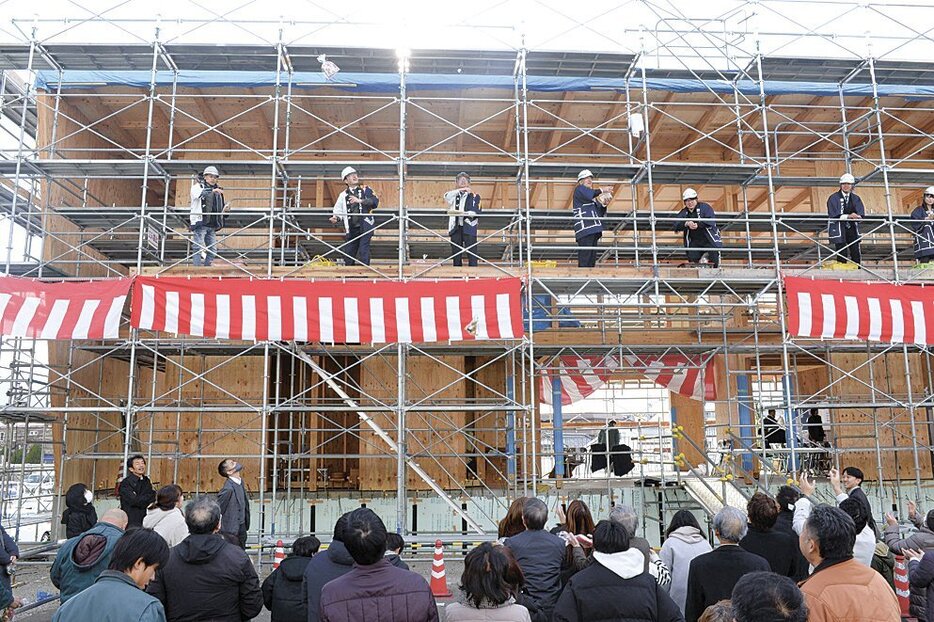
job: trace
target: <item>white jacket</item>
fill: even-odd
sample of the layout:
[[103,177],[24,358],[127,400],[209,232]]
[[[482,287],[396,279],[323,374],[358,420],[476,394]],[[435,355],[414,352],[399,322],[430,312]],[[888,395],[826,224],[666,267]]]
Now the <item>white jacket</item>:
[[170,548],[178,544],[183,540],[188,537],[189,531],[182,512],[180,508],[173,508],[167,511],[157,507],[149,509],[143,521],[143,527],[152,529],[165,539]]
[[[876,544],[875,535],[871,527],[867,524],[861,532],[857,535],[853,550],[853,557],[858,561],[870,567]],[[795,508],[793,522],[793,529],[800,535],[811,512],[812,508],[812,503],[807,497],[801,497],[795,504]],[[837,497],[839,500],[846,499],[846,494]]]

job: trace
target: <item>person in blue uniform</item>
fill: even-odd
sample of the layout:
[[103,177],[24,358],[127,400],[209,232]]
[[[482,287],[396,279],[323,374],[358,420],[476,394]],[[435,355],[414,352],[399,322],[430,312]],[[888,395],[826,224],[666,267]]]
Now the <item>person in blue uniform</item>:
[[715,268],[719,267],[720,257],[719,249],[723,246],[720,232],[716,223],[714,210],[709,204],[698,201],[698,194],[694,189],[688,188],[683,193],[682,197],[684,206],[677,215],[674,230],[682,234],[688,260],[693,265],[698,265],[706,262]]
[[597,189],[593,187],[593,175],[589,169],[583,169],[577,176],[578,185],[575,189],[573,197],[573,211],[572,215],[576,241],[580,248],[578,252],[578,267],[595,267],[598,249],[596,248],[602,235],[603,230],[602,217],[606,215],[607,206],[612,196],[608,189]]
[[934,185],[925,189],[921,206],[915,207],[910,216],[912,221],[911,225],[914,233],[913,244],[915,257],[918,263],[925,263],[934,261]]
[[375,227],[375,219],[372,213],[378,206],[379,198],[368,186],[360,185],[357,171],[351,167],[346,167],[342,172],[342,179],[347,187],[338,197],[333,209],[333,214],[330,223],[342,222],[345,232],[345,242],[339,250],[345,265],[370,265],[370,243]]
[[840,190],[832,194],[827,200],[828,222],[828,235],[837,252],[837,261],[844,263],[851,261],[856,264],[861,264],[859,221],[865,216],[865,208],[859,196],[852,192],[855,179],[850,173],[840,176]]
[[478,257],[476,253],[478,226],[479,221],[477,217],[481,212],[479,195],[471,191],[469,173],[461,172],[455,178],[455,188],[444,194],[444,199],[448,205],[449,212],[459,212],[459,214],[451,214],[449,218],[448,229],[453,257],[453,266],[462,266],[463,256],[467,255],[468,265],[475,268],[478,264]]

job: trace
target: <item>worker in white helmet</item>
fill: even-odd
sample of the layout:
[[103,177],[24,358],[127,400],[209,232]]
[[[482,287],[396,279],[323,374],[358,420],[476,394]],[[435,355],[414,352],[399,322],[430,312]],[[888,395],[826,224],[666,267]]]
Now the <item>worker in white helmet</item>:
[[934,186],[929,186],[924,191],[921,205],[915,208],[910,215],[914,234],[914,254],[918,263],[926,263],[934,261]]
[[687,188],[682,194],[683,207],[676,216],[675,231],[682,233],[688,261],[693,265],[708,264],[715,268],[719,268],[720,256],[719,248],[723,246],[720,232],[716,222],[715,212],[709,204],[698,200],[698,193],[692,188]]
[[612,197],[609,188],[597,189],[593,187],[593,174],[589,169],[584,169],[577,175],[577,184],[573,196],[573,210],[572,215],[576,241],[579,247],[578,254],[578,267],[594,267],[597,259],[597,247],[603,231],[602,217],[606,214],[607,206]]
[[481,213],[479,194],[473,193],[470,186],[471,179],[468,173],[462,172],[455,177],[455,188],[446,192],[443,196],[451,213],[449,217],[448,231],[451,241],[451,246],[454,266],[462,266],[463,255],[467,253],[469,266],[474,267],[478,266],[478,256],[476,250],[479,220],[477,216]]
[[197,177],[191,188],[190,195],[190,227],[193,233],[193,244],[194,248],[193,261],[194,266],[210,266],[216,254],[216,232],[223,227],[225,219],[225,212],[229,205],[225,203],[223,189],[218,186],[219,173],[217,168],[213,166],[207,166]]
[[329,221],[335,223],[342,222],[345,232],[345,243],[339,250],[345,265],[370,265],[370,243],[375,227],[375,218],[371,213],[378,207],[379,199],[370,187],[359,184],[358,172],[350,166],[343,169],[341,176],[347,187],[338,197],[333,209],[333,214]]
[[861,263],[859,222],[865,215],[865,208],[859,196],[852,191],[856,179],[848,173],[841,176],[839,180],[840,190],[830,195],[827,201],[827,209],[829,218],[828,227],[828,235],[835,248],[837,261],[845,263],[849,260],[857,264]]

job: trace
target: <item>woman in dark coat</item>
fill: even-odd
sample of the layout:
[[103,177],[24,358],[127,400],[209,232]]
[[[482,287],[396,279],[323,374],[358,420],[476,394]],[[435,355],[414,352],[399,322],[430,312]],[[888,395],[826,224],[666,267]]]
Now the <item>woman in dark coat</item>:
[[62,514],[61,523],[66,526],[66,537],[70,539],[93,527],[97,523],[98,518],[94,507],[91,502],[93,498],[91,491],[82,483],[76,483],[69,488],[65,495],[66,509]]
[[320,547],[320,541],[314,535],[297,538],[292,546],[292,553],[281,562],[280,566],[271,573],[263,582],[262,589],[265,607],[271,611],[271,621],[276,622],[306,622],[308,618],[305,588],[303,583],[304,575],[308,563]]

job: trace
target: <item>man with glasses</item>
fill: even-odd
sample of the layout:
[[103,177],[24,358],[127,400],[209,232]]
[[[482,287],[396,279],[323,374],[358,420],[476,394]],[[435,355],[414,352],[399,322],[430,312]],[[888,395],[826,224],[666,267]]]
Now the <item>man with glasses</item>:
[[691,265],[695,266],[708,263],[714,268],[719,268],[720,254],[719,249],[723,246],[720,232],[716,223],[714,210],[709,204],[698,201],[698,193],[692,188],[688,188],[682,194],[684,206],[677,215],[677,219],[674,230],[682,234],[687,257]]

